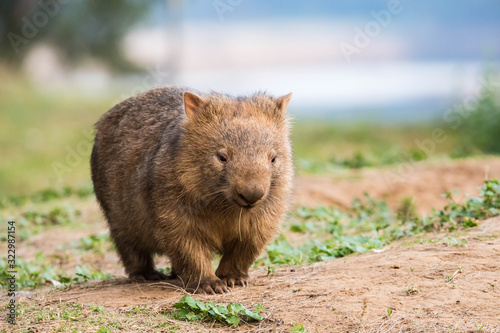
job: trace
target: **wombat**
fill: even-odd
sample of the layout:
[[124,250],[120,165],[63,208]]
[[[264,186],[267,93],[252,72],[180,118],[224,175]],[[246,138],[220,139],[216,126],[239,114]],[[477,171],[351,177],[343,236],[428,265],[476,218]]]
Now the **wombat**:
[[[248,268],[276,233],[290,205],[293,173],[292,151],[289,139],[289,124],[285,111],[292,94],[276,98],[260,92],[248,97],[233,97],[218,93],[202,94],[186,88],[165,87],[151,90],[121,102],[103,115],[96,125],[96,136],[91,158],[91,170],[95,193],[109,225],[110,233],[129,278],[155,280],[179,277],[186,289],[210,293],[224,293],[236,285],[246,286],[249,282]],[[156,270],[153,260],[153,254],[165,254],[171,261],[171,277]],[[215,252],[222,256],[215,274],[210,262]]]

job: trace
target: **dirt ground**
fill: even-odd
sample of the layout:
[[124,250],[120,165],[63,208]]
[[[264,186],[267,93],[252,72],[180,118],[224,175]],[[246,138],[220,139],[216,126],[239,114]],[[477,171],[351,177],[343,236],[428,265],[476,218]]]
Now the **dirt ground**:
[[353,199],[362,197],[364,191],[373,197],[387,202],[391,208],[397,208],[403,198],[408,197],[413,198],[418,210],[422,213],[429,213],[434,208],[438,209],[443,207],[448,201],[440,195],[453,189],[458,191],[457,200],[464,198],[464,194],[478,195],[477,186],[481,185],[485,179],[500,178],[500,159],[490,157],[481,159],[443,162],[410,164],[410,163],[383,169],[363,169],[340,172],[329,177],[309,175],[298,177],[296,184],[296,200],[299,204],[313,207],[319,205],[331,205],[341,207],[349,207]]
[[[427,241],[420,242],[420,238],[406,239],[380,250],[301,267],[285,267],[270,275],[264,270],[253,270],[251,274],[253,282],[248,288],[235,288],[231,293],[223,295],[195,295],[199,300],[221,303],[239,302],[250,308],[259,302],[264,305],[266,319],[258,324],[247,324],[234,329],[217,325],[180,323],[180,332],[215,332],[232,331],[255,332],[289,332],[294,324],[301,323],[310,332],[500,332],[500,228],[500,216],[482,222],[478,226],[454,236],[467,239],[467,246],[452,246],[444,240],[445,234],[427,235]],[[479,160],[456,161],[438,165],[420,164],[403,173],[399,169],[365,170],[327,177],[313,176],[302,176],[297,180],[296,193],[297,203],[312,206],[320,204],[348,207],[353,198],[358,197],[365,191],[378,198],[387,200],[390,206],[397,206],[403,197],[413,197],[419,209],[423,212],[442,207],[446,202],[439,194],[454,188],[462,193],[477,194],[476,187],[486,178],[500,177],[500,158],[488,158]],[[170,307],[185,294],[178,286],[166,283],[132,283],[123,277],[112,280],[75,286],[68,290],[24,296],[22,300],[46,306],[59,302],[88,303],[102,305],[108,309],[119,311],[141,305],[162,309]],[[51,237],[42,234],[30,240],[26,245],[26,256],[39,250],[55,253],[57,245],[106,228],[94,203],[82,216],[100,219],[99,223],[79,232],[50,232]],[[116,256],[113,252],[100,260],[101,269],[117,276],[125,276]],[[388,309],[393,311],[388,317]]]
[[[265,315],[267,319],[258,325],[244,325],[237,330],[251,332],[289,332],[294,323],[302,323],[308,332],[420,332],[427,331],[476,332],[483,325],[481,332],[500,332],[500,237],[488,237],[500,233],[500,218],[494,218],[484,222],[466,235],[467,247],[447,246],[444,242],[417,244],[410,247],[401,243],[393,245],[378,253],[372,252],[297,268],[284,268],[271,275],[261,270],[252,271],[253,284],[246,288],[237,288],[229,294],[212,296],[196,295],[198,299],[223,303],[240,302],[249,307],[260,302],[266,307]],[[166,283],[129,283],[125,278],[112,281],[88,285],[61,292],[56,292],[42,297],[44,303],[69,302],[99,304],[107,308],[124,309],[139,305],[169,308],[182,297],[183,291]],[[182,331],[205,331],[209,327],[198,325],[182,326]],[[212,332],[232,329],[216,327],[212,327]],[[392,309],[392,315],[387,318],[387,309]]]

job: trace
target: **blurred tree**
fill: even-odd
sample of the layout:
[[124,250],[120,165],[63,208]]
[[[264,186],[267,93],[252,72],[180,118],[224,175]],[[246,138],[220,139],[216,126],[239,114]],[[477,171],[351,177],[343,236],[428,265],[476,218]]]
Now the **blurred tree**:
[[461,144],[458,148],[456,156],[467,155],[477,149],[485,153],[500,154],[500,107],[499,100],[500,94],[498,76],[497,72],[489,71],[484,77],[477,96],[471,96],[463,103],[462,107],[455,110],[452,120],[460,134],[461,140]]
[[120,48],[121,38],[153,8],[162,0],[141,1],[127,0],[108,0],[104,1],[92,0],[0,0],[0,57],[7,60],[14,65],[19,65],[31,47],[40,42],[45,42],[56,48],[69,64],[77,64],[84,58],[89,56],[100,59],[109,65],[111,69],[122,71],[128,71],[137,69],[134,65],[125,59]]

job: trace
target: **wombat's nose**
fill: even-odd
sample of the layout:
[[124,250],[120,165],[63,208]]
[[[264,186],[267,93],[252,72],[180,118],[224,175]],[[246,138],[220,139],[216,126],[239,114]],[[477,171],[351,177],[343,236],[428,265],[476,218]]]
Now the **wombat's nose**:
[[255,203],[261,199],[264,196],[265,192],[264,186],[258,182],[254,181],[247,184],[241,191],[238,191],[238,193],[243,200],[247,203],[251,205]]

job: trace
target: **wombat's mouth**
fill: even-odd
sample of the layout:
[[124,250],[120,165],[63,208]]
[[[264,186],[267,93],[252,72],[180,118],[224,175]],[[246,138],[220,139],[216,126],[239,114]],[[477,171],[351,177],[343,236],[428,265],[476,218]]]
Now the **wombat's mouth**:
[[251,203],[244,199],[245,198],[239,195],[235,195],[232,197],[232,201],[239,207],[245,208],[249,209],[254,207],[261,203],[264,198],[264,197],[261,198]]
[[251,204],[248,203],[243,200],[241,200],[233,199],[233,201],[237,206],[249,209],[257,205],[258,203],[258,202]]

